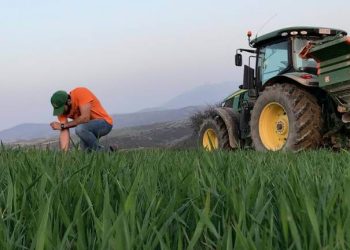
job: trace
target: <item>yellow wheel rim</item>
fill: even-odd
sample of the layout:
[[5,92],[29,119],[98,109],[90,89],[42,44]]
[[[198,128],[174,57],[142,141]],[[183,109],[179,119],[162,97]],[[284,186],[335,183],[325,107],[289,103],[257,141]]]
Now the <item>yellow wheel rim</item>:
[[276,102],[272,102],[265,106],[261,113],[259,120],[259,132],[260,138],[264,146],[269,150],[276,151],[282,149],[286,142],[288,138],[289,132],[289,120],[285,110],[283,106]]
[[219,148],[219,141],[217,135],[213,129],[208,129],[204,132],[203,139],[203,143],[202,141],[203,148],[209,151],[215,150]]

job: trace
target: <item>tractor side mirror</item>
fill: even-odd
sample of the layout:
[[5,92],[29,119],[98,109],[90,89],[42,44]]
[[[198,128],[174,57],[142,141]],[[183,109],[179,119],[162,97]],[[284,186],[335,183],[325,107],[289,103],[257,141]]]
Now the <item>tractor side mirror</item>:
[[238,66],[242,66],[242,54],[237,53],[235,56],[235,65]]

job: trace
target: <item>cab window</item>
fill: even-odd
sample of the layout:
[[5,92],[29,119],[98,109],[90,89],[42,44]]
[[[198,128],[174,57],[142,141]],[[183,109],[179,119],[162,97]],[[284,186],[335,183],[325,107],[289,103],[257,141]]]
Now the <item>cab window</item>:
[[269,45],[264,47],[260,49],[259,58],[259,65],[261,72],[261,79],[263,84],[269,79],[277,75],[288,67],[290,63],[289,62],[288,48],[289,44],[287,40],[282,42]]

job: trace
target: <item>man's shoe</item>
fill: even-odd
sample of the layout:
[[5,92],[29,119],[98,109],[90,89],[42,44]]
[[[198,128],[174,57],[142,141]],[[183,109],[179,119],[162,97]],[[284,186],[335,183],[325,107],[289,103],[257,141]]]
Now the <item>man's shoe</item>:
[[118,149],[118,145],[114,144],[109,146],[109,150],[110,152],[114,152],[118,151],[119,147]]

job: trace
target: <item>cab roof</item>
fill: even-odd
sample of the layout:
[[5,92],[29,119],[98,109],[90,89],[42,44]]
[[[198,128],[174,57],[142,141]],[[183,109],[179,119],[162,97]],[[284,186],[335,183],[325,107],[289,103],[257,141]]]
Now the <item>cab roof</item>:
[[295,27],[290,27],[284,28],[265,34],[261,36],[257,37],[250,42],[251,46],[255,48],[259,47],[263,44],[268,43],[277,39],[281,37],[300,36],[318,36],[320,37],[340,35],[339,34],[346,36],[347,32],[343,30],[329,28],[317,27],[302,26],[299,26]]

